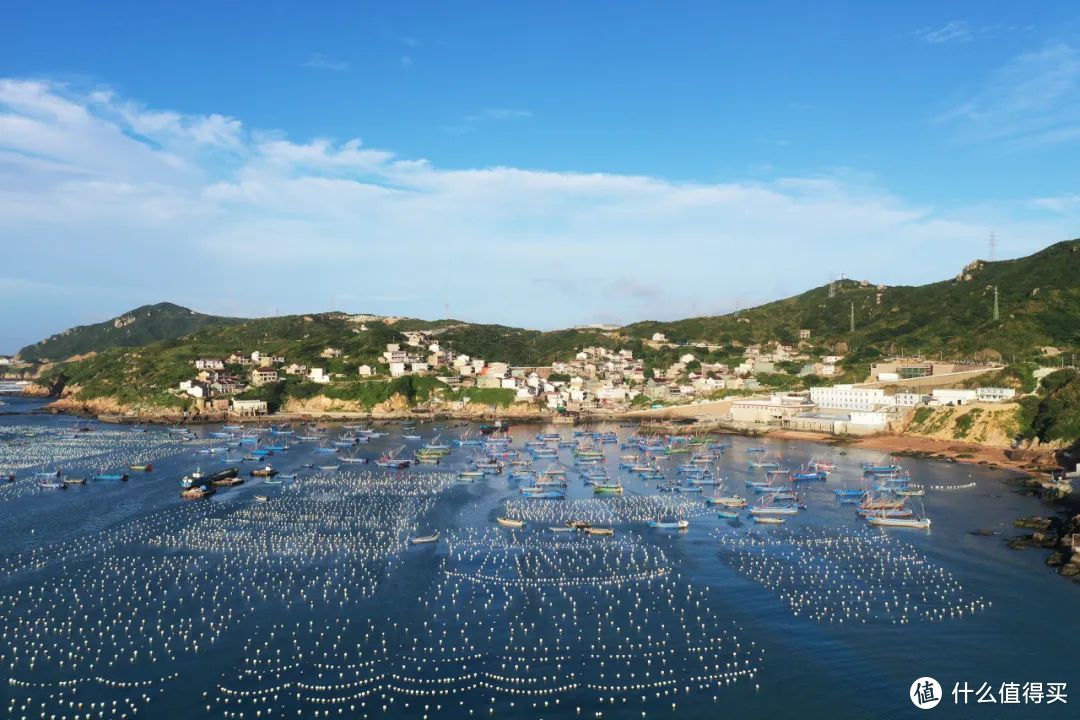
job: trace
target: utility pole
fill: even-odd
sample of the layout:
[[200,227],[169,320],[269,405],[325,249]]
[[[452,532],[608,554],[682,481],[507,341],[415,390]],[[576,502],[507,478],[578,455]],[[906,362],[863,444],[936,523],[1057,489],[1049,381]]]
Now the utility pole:
[[855,314],[854,301],[852,301],[850,307],[850,332],[853,333],[855,332]]
[[998,322],[1000,318],[999,307],[999,295],[998,286],[994,285],[994,297],[993,314],[993,318],[994,322]]

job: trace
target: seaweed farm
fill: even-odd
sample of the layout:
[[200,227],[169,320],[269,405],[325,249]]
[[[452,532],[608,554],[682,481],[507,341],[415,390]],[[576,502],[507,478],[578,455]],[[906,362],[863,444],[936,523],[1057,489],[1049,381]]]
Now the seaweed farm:
[[[1058,664],[1076,637],[1076,588],[1047,571],[1039,554],[1006,549],[1010,517],[1038,512],[1038,500],[1012,492],[1005,472],[922,461],[901,462],[909,488],[925,489],[917,506],[904,500],[888,507],[933,519],[930,528],[875,526],[846,498],[883,481],[866,478],[864,463],[881,466],[893,459],[791,441],[771,441],[765,449],[782,471],[830,462],[828,477],[796,483],[754,465],[760,440],[646,438],[631,426],[587,428],[520,426],[482,436],[466,425],[136,428],[34,413],[33,402],[10,401],[24,412],[0,416],[0,511],[5,547],[0,556],[0,652],[2,717],[23,719],[168,718],[711,718],[731,713],[810,717],[909,717],[919,712],[906,697],[912,680],[933,675],[949,691],[955,682],[1076,682],[1076,671]],[[999,706],[994,717],[1072,717],[1068,703],[1037,708]],[[947,717],[989,717],[978,705],[941,704],[936,712]]]

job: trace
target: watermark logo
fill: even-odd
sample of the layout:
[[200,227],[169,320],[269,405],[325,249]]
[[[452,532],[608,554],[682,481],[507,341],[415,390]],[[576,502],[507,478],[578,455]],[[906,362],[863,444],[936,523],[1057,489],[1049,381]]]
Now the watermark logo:
[[937,706],[940,702],[942,698],[942,688],[938,681],[930,677],[921,677],[914,682],[911,687],[909,696],[916,707],[923,710],[931,709]]

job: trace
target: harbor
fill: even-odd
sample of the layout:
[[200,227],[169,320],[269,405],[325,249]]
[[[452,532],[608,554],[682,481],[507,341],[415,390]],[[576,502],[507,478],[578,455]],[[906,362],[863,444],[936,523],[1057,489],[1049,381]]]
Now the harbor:
[[[5,669],[6,717],[369,717],[705,718],[724,713],[809,717],[911,717],[906,688],[921,675],[975,682],[1076,681],[1075,672],[1061,665],[1075,633],[1075,586],[1049,571],[1040,552],[1008,550],[1013,518],[1049,512],[1037,498],[1015,492],[1009,472],[787,439],[661,436],[643,433],[637,424],[456,426],[425,422],[135,427],[33,412],[41,402],[18,398],[0,422],[0,474],[15,478],[0,484],[5,549],[0,558],[0,651]],[[978,717],[978,706],[942,708],[945,717]],[[1070,717],[1068,704],[1040,708],[1047,717]],[[980,653],[989,642],[1009,646],[1011,653]],[[859,691],[836,692],[857,674]]]

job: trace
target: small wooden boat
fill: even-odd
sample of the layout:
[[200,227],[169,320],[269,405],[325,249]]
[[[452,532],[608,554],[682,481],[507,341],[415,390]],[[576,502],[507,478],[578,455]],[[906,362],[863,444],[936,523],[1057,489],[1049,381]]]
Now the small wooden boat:
[[419,544],[436,543],[439,539],[439,532],[435,531],[434,533],[427,535],[419,536],[415,536],[410,539],[411,544],[415,545]]
[[64,476],[64,482],[68,485],[86,485],[86,477],[80,477]]
[[93,476],[92,479],[96,481],[128,481],[128,475],[121,473],[101,473]]
[[184,500],[203,499],[210,497],[215,491],[212,487],[202,486],[196,486],[181,491],[180,496]]
[[609,527],[590,527],[584,529],[584,532],[591,535],[600,536],[614,536],[614,529]]
[[648,526],[652,528],[665,529],[673,529],[684,530],[689,528],[689,521],[685,519],[679,519],[681,520],[669,521],[659,521],[661,520],[648,521]]
[[504,527],[519,529],[525,526],[524,520],[501,517],[497,517],[497,522],[498,524]]
[[561,533],[566,532],[573,532],[576,528],[565,526],[549,526],[549,530],[553,532]]
[[740,515],[736,512],[732,511],[718,511],[718,517],[724,519],[737,519]]
[[134,464],[130,466],[131,471],[148,472],[152,472],[153,468],[152,464],[146,463],[148,464]]
[[567,523],[567,527],[571,529],[577,529],[582,530],[591,527],[591,523],[587,521],[581,520],[568,520]]
[[260,495],[255,495],[254,498],[257,502],[266,502],[270,499],[267,495],[258,494]]
[[716,497],[708,497],[705,499],[707,504],[712,505],[720,505],[724,507],[735,508],[741,508],[746,506],[747,502],[744,498],[736,496],[718,496]]
[[253,477],[272,477],[278,474],[278,471],[268,464],[262,468],[258,468],[251,471],[250,474]]
[[753,519],[755,523],[764,524],[785,524],[785,519],[778,517],[755,515]]

